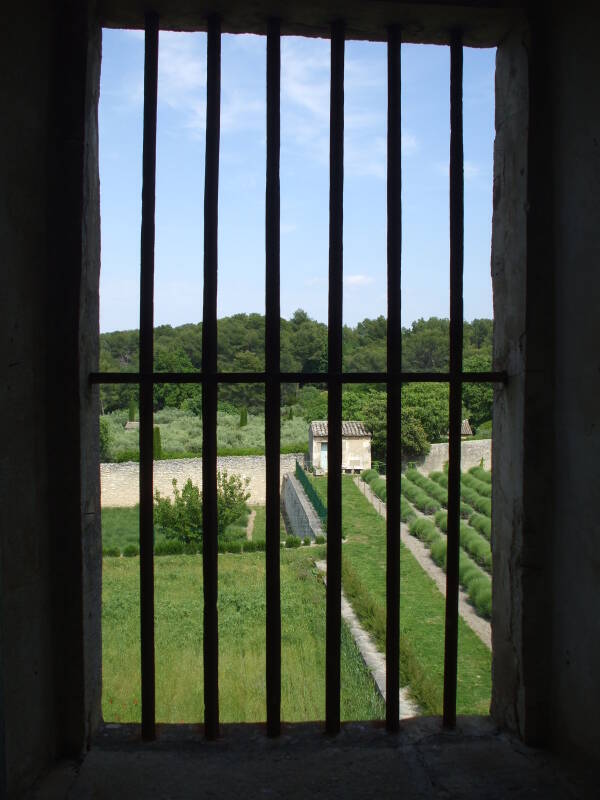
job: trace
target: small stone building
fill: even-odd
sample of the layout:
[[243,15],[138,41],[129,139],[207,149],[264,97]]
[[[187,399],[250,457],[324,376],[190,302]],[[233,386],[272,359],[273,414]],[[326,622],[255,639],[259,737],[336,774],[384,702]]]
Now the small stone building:
[[[347,473],[359,472],[371,468],[371,435],[362,421],[342,421],[342,470]],[[328,421],[313,421],[309,427],[308,439],[309,447],[309,460],[316,472],[328,473]]]

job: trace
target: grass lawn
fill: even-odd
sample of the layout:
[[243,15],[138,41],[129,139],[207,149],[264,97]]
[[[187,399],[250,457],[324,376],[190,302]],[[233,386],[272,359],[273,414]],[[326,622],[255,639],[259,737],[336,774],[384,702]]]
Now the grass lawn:
[[[445,600],[442,595],[408,550],[401,546],[401,563],[400,625],[401,629],[401,683],[408,684],[425,713],[441,714],[442,709]],[[347,540],[343,547],[343,588],[364,626],[373,634],[381,649],[385,649],[385,567],[386,561],[385,538],[385,522],[349,478],[342,479],[343,525]],[[488,714],[491,694],[491,653],[459,616],[459,634],[457,712],[461,714]],[[312,478],[322,499],[326,501],[326,478]]]
[[[157,721],[163,722],[197,722],[203,719],[202,613],[202,558],[198,556],[164,556],[155,560],[156,666]],[[222,721],[265,721],[265,581],[264,552],[239,555],[219,554],[220,716]],[[324,548],[281,551],[282,665],[282,719],[292,721],[324,719],[325,709],[325,588],[313,562],[324,555]],[[139,633],[139,558],[103,558],[103,717],[108,721],[140,721]],[[341,711],[343,719],[383,719],[384,705],[345,625],[342,630],[342,692]]]
[[[101,509],[102,525],[102,545],[104,549],[117,547],[123,552],[124,548],[131,544],[139,548],[139,505],[132,507],[105,507]],[[249,513],[248,511],[236,522],[229,525],[221,538],[222,541],[229,541],[246,540],[246,530]],[[157,530],[155,534],[155,545],[165,540],[164,535]]]
[[[266,506],[253,506],[252,508],[256,511],[256,515],[254,523],[253,535],[252,537],[254,541],[265,541],[266,537]],[[280,540],[285,541],[287,534],[282,516],[280,515]]]

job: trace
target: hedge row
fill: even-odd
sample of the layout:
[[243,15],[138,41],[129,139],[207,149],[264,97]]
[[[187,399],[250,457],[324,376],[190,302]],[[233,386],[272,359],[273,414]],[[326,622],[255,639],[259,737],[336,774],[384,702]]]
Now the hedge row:
[[490,484],[492,483],[492,476],[491,471],[486,471],[480,466],[475,466],[470,469],[469,473],[474,476],[481,481]]
[[302,485],[309,499],[322,522],[326,525],[327,519],[327,510],[323,502],[305,472],[296,460],[295,475],[296,477]]
[[[460,528],[460,545],[470,556],[488,572],[491,572],[492,564],[492,555],[489,542],[472,527],[461,521]],[[445,534],[447,531],[447,512],[441,511],[435,515],[435,523]]]
[[407,478],[403,476],[401,482],[401,490],[403,495],[415,506],[422,512],[426,514],[432,514],[441,509],[441,504],[435,499],[430,496],[418,486]]
[[[175,540],[165,540],[157,543],[154,548],[154,556],[189,555],[201,554],[202,550],[195,544],[188,544]],[[237,540],[239,541],[223,541],[218,543],[218,553],[242,553],[264,551],[266,546],[265,541]],[[139,555],[139,547],[135,545],[128,545],[121,551],[119,547],[109,547],[103,548],[103,557],[134,557]]]
[[[461,487],[461,497],[464,502],[465,508],[461,502],[461,516],[468,519],[475,510],[488,517],[491,517],[491,499],[487,497],[483,497],[478,491],[466,485],[464,479],[470,473],[462,474]],[[431,472],[429,478],[438,485],[447,488],[448,480],[446,473],[438,472]],[[471,514],[468,513],[469,509],[470,505]]]
[[[361,473],[362,480],[367,483],[378,498],[384,502],[387,502],[387,484],[375,470],[366,470]],[[401,521],[407,523],[413,520],[416,515],[410,503],[401,495]]]
[[423,475],[417,469],[410,469],[406,471],[406,477],[429,495],[439,502],[443,508],[447,507],[447,489]]
[[481,481],[477,477],[470,473],[464,473],[461,479],[463,485],[475,490],[483,497],[490,498],[492,494],[492,489],[491,484]]
[[480,533],[489,541],[491,540],[491,520],[489,517],[479,514],[473,514],[470,519],[470,525]]
[[[465,553],[461,552],[459,556],[459,581],[467,593],[471,602],[479,614],[487,619],[491,618],[491,578],[482,571]],[[442,569],[446,570],[447,539],[441,536],[433,522],[423,518],[418,518],[409,526],[410,533],[428,544],[432,558]]]

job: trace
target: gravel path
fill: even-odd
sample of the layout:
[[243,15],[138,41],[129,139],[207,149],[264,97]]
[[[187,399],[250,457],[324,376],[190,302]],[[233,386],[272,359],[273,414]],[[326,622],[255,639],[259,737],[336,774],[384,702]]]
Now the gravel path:
[[[445,596],[446,590],[446,576],[444,572],[430,557],[429,550],[421,541],[410,535],[407,524],[401,523],[401,541],[412,554],[426,573],[433,579],[441,593]],[[489,622],[478,615],[468,600],[468,595],[459,586],[459,614],[485,645],[491,650],[491,626]],[[369,486],[358,477],[353,481],[382,517],[386,518],[386,505],[376,497]]]
[[[386,695],[386,658],[377,648],[371,637],[361,625],[349,602],[348,602],[342,590],[341,599],[341,609],[342,617],[346,623],[358,647],[365,664],[370,671],[380,693],[385,701]],[[421,715],[419,707],[411,698],[407,688],[401,688],[399,693],[400,713],[400,720]],[[326,575],[326,560],[315,562],[318,569]]]

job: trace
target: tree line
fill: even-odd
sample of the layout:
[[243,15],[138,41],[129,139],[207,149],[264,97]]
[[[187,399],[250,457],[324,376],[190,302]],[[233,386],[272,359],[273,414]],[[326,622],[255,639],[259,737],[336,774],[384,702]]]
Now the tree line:
[[[404,450],[415,454],[426,451],[429,443],[447,434],[448,420],[448,388],[445,384],[406,384],[402,391],[402,436]],[[265,317],[259,314],[239,314],[218,320],[218,369],[222,371],[259,372],[264,370]],[[281,370],[289,372],[318,372],[327,370],[327,326],[310,318],[304,310],[297,310],[289,320],[281,319]],[[418,320],[403,330],[402,368],[411,372],[444,371],[449,370],[449,320],[433,317]],[[154,334],[154,365],[157,372],[192,372],[201,370],[202,323],[172,327],[168,325],[156,327]],[[386,370],[386,319],[382,316],[343,328],[343,367],[348,372],[377,372]],[[374,455],[385,458],[385,390],[381,385],[347,385],[344,390],[343,413],[345,419],[363,419],[372,430]],[[100,370],[137,372],[139,363],[139,331],[131,330],[100,334]],[[286,412],[309,420],[326,418],[327,394],[324,386],[290,384],[282,386],[281,402]],[[476,319],[464,325],[464,368],[468,371],[491,370],[493,322],[488,319]],[[264,411],[264,391],[261,385],[222,384],[219,389],[219,409],[239,414],[243,408],[258,415]],[[155,410],[173,407],[201,415],[201,387],[197,385],[164,385],[155,386],[154,399]],[[489,385],[465,384],[463,392],[464,414],[475,428],[491,419],[492,389]],[[137,387],[132,385],[102,385],[101,390],[102,413],[126,408],[137,399]]]

